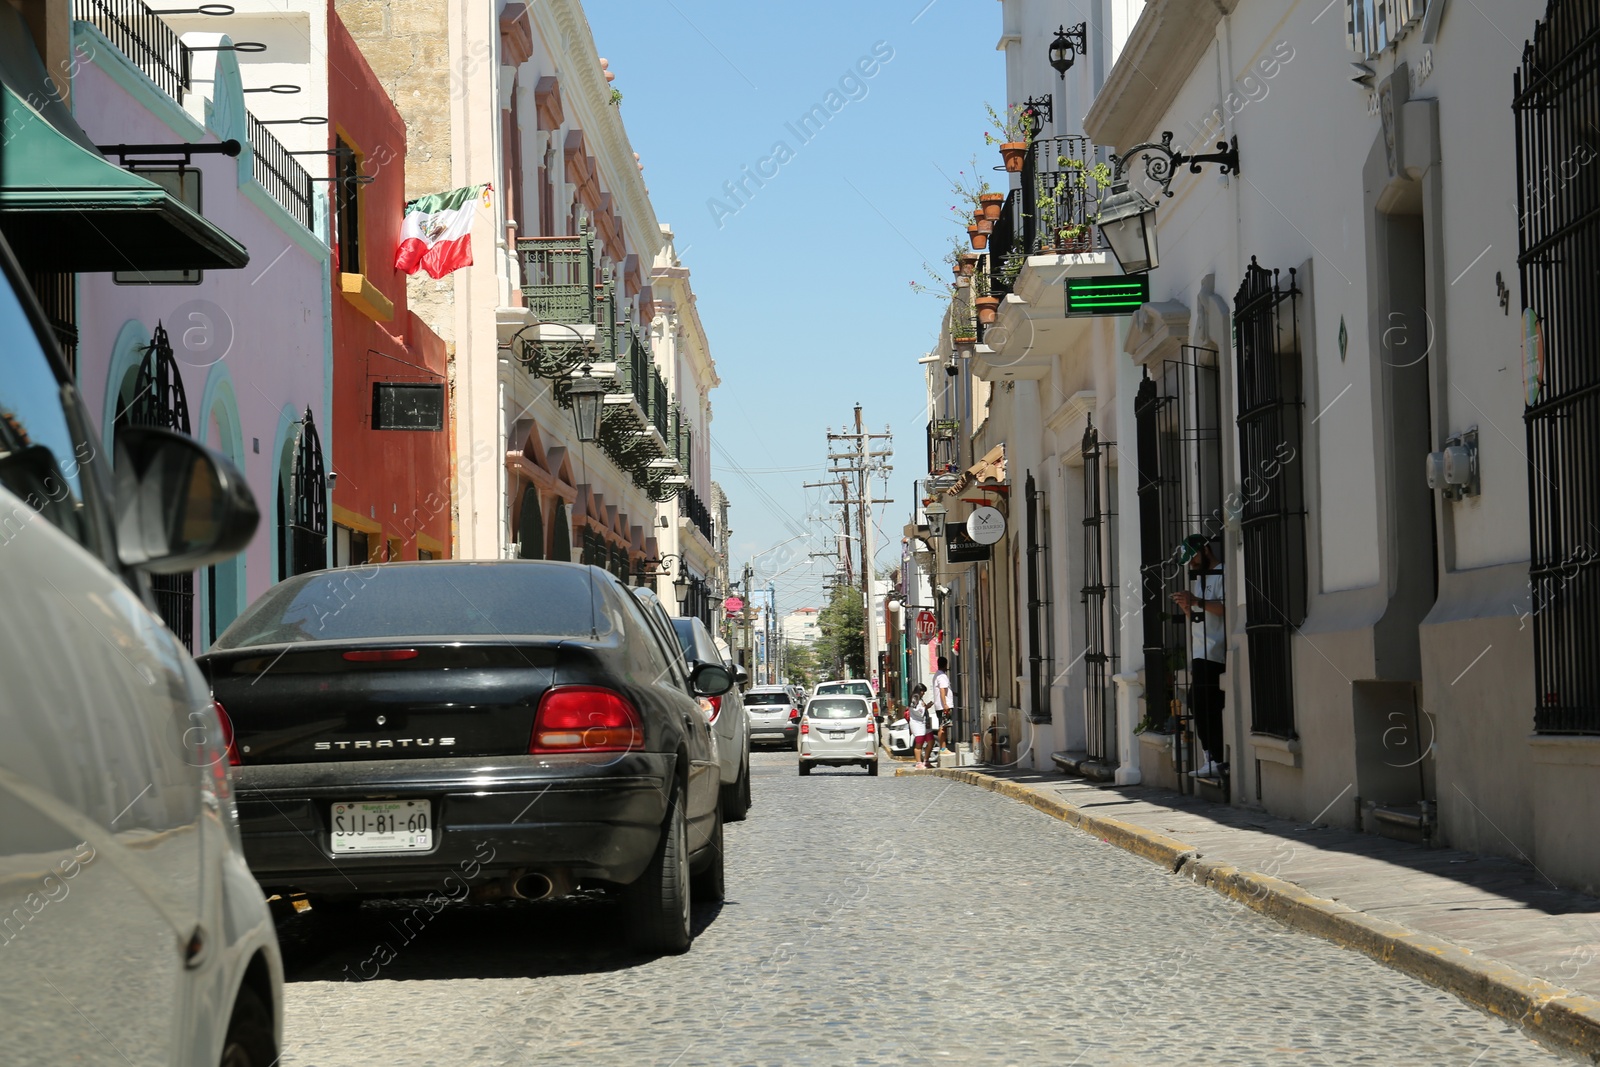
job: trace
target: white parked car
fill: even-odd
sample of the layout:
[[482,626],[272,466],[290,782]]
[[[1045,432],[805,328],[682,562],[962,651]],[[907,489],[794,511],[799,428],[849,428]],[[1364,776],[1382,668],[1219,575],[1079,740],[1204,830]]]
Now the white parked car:
[[799,775],[809,775],[813,767],[820,765],[847,766],[864,766],[870,776],[876,776],[879,770],[876,722],[867,699],[852,694],[838,695],[815,695],[808,703],[800,720],[799,737]]
[[193,659],[150,607],[148,573],[190,572],[233,556],[250,540],[259,515],[241,474],[189,437],[149,427],[118,432],[114,470],[9,249],[0,241],[0,675],[0,939],[0,1019],[4,1019],[4,1061],[17,1064],[142,1063],[267,1067],[277,1061],[282,1029],[282,967],[272,918],[241,849],[228,755],[231,743]]

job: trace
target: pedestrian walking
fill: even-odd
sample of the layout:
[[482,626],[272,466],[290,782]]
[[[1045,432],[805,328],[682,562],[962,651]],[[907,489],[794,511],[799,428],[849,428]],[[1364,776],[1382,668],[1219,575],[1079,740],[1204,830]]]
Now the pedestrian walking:
[[928,722],[928,713],[931,705],[927,695],[927,687],[920,683],[913,689],[910,703],[907,708],[907,716],[910,724],[912,739],[912,750],[916,758],[915,766],[919,768],[926,766],[927,755],[925,749],[929,737]]
[[1192,534],[1187,537],[1179,548],[1180,563],[1188,564],[1191,590],[1173,593],[1170,598],[1189,615],[1191,665],[1189,699],[1194,728],[1202,749],[1202,764],[1191,773],[1198,777],[1211,776],[1224,771],[1222,713],[1225,697],[1220,688],[1220,676],[1225,670],[1224,583],[1221,564],[1214,553],[1212,541],[1205,534]]

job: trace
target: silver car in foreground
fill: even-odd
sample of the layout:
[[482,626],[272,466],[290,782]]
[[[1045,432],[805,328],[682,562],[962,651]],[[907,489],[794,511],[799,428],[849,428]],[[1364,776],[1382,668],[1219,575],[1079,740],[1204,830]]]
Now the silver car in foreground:
[[870,776],[877,776],[879,768],[876,723],[868,699],[857,695],[814,696],[807,704],[800,721],[798,774],[805,776],[817,765],[863,765]]

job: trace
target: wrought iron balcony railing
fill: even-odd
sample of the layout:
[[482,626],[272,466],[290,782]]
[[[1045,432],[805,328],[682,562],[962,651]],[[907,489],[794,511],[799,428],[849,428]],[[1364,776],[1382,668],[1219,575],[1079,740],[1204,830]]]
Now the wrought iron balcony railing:
[[253,175],[258,184],[308,230],[312,229],[312,179],[298,162],[254,115],[247,112],[247,124],[253,159]]
[[597,321],[594,252],[592,240],[586,229],[576,235],[518,238],[515,246],[522,266],[524,302],[538,321],[577,325],[592,325]]
[[1023,260],[1030,255],[1094,252],[1105,248],[1102,236],[1094,222],[1104,185],[1109,183],[1111,173],[1109,150],[1095,145],[1084,136],[1039,137],[1030,146],[1021,175],[1020,188],[1010,191],[987,244],[991,295],[1010,293]]
[[679,514],[689,519],[692,526],[704,536],[708,543],[713,543],[710,510],[691,488],[684,488],[679,494]]
[[191,53],[171,28],[141,0],[73,0],[71,17],[96,27],[120,51],[176,102],[182,104],[184,95],[191,87]]
[[959,469],[961,443],[960,438],[961,423],[959,419],[933,419],[927,423],[927,443],[928,471],[930,475],[956,474]]

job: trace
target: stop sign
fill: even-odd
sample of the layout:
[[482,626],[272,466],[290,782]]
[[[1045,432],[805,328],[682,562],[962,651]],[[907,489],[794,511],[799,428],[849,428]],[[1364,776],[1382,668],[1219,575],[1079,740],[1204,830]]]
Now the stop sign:
[[924,641],[931,640],[937,632],[937,616],[930,610],[924,609],[918,613],[916,620],[916,630],[918,638]]

